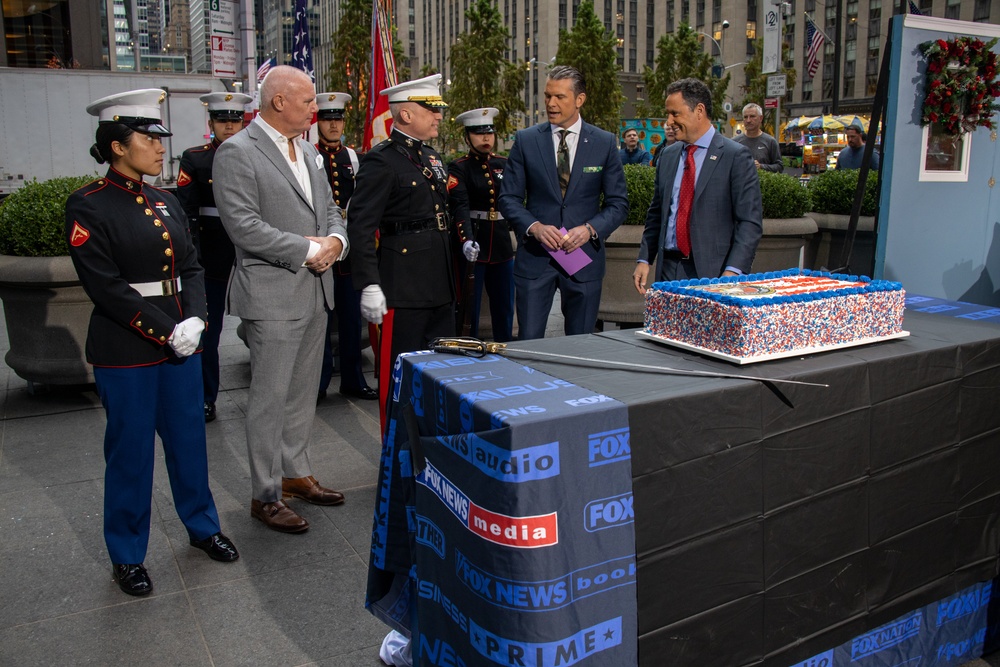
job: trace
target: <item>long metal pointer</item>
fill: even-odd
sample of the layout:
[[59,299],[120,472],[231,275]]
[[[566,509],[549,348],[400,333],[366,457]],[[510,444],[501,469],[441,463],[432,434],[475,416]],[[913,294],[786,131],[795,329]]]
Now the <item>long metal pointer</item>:
[[584,362],[601,366],[610,366],[648,372],[653,371],[679,375],[751,380],[768,383],[777,383],[821,387],[829,387],[828,384],[782,379],[763,378],[748,375],[692,370],[591,358],[578,356],[510,348],[505,343],[488,342],[469,337],[437,338],[431,342],[429,349],[436,352],[456,354],[473,357],[481,357],[487,354],[495,354],[511,358],[526,357],[538,357],[558,360]]

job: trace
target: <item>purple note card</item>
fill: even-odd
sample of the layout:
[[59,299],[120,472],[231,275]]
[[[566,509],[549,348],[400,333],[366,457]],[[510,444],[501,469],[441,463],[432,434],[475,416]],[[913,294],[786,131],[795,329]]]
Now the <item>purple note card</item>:
[[[571,276],[592,262],[592,258],[588,256],[581,246],[580,248],[568,253],[561,249],[558,249],[554,251],[546,249],[559,265]],[[559,230],[561,234],[565,236],[568,232],[564,227]]]

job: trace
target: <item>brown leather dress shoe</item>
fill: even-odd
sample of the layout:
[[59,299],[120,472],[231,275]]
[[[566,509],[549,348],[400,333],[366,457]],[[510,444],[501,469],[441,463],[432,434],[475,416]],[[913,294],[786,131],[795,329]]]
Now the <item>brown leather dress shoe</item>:
[[321,486],[313,476],[298,478],[282,478],[282,498],[299,498],[313,504],[329,506],[343,503],[346,497],[341,493]]
[[251,503],[251,516],[261,521],[269,528],[276,531],[288,533],[297,533],[305,531],[309,528],[309,523],[291,509],[281,500],[268,503],[253,499]]

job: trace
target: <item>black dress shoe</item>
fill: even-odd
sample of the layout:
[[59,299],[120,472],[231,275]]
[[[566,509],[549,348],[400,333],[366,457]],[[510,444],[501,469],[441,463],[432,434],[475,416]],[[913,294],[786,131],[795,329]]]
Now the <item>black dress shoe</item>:
[[339,392],[342,395],[356,398],[364,400],[378,400],[378,393],[375,389],[365,386],[365,387],[354,389],[345,389],[341,388]]
[[204,410],[205,422],[208,423],[214,421],[216,418],[216,407],[215,403],[209,402],[204,402]]
[[220,532],[202,540],[196,540],[190,537],[190,545],[205,551],[211,559],[222,562],[233,562],[239,558],[239,554],[235,546],[230,539]]
[[113,564],[113,576],[115,581],[123,592],[135,596],[143,596],[149,594],[152,590],[152,584],[148,574],[142,563],[138,564]]

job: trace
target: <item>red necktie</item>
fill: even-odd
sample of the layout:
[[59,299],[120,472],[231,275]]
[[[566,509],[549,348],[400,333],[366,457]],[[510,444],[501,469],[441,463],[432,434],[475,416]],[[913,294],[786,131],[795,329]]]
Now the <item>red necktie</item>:
[[677,247],[685,257],[689,257],[691,253],[691,246],[689,230],[690,215],[695,191],[695,174],[696,168],[694,156],[696,146],[692,144],[686,147],[687,152],[685,164],[685,170],[683,175],[679,193],[676,220],[676,235]]

